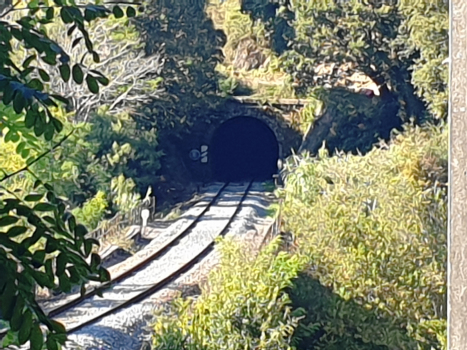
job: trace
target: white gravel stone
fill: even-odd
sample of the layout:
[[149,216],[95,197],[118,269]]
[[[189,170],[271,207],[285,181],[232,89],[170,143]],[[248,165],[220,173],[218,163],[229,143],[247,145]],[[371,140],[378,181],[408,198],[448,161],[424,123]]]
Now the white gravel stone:
[[[232,203],[239,199],[239,195],[232,192],[246,186],[229,186],[228,194],[223,195],[221,200],[203,220],[203,225],[198,225],[194,231],[183,239],[165,255],[152,262],[145,268],[116,286],[104,294],[105,301],[98,297],[91,298],[78,306],[80,307],[57,316],[57,319],[69,327],[77,324],[77,317],[81,323],[84,318],[88,318],[136,294],[151,282],[160,279],[162,274],[168,274],[210,244],[212,237],[217,235],[235,209]],[[140,302],[136,303],[83,328],[69,335],[70,342],[66,345],[66,349],[78,349],[139,350],[143,341],[148,339],[149,333],[147,326],[153,319],[154,309],[163,302],[164,297],[185,284],[182,280],[190,279],[190,274],[209,260],[215,263],[218,259],[218,252],[214,250],[193,268],[166,287]],[[240,236],[252,231],[258,232],[257,228],[272,220],[265,217],[267,207],[271,202],[271,198],[266,198],[261,185],[255,183],[252,187],[252,191],[245,199],[242,207],[229,227],[229,235]],[[183,224],[175,227],[181,228]]]

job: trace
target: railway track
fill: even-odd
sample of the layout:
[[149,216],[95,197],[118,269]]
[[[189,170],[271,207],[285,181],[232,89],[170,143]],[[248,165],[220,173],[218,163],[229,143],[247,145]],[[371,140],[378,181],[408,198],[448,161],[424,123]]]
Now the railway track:
[[205,214],[217,200],[228,185],[228,182],[222,186],[208,203],[204,206],[200,206],[198,215],[191,221],[177,228],[177,233],[169,237],[165,240],[147,248],[144,253],[134,258],[130,258],[125,261],[123,267],[115,276],[110,269],[111,281],[97,285],[89,284],[90,289],[82,296],[80,295],[70,300],[66,297],[52,307],[51,306],[52,303],[44,302],[43,305],[46,313],[49,317],[53,317],[89,298],[98,294],[106,289],[130,276],[146,265],[152,260],[157,259],[165,253],[179,240],[186,236],[190,231],[201,219]]
[[[199,214],[189,223],[182,225],[177,234],[171,236],[157,246],[145,248],[146,253],[141,255],[139,260],[120,273],[112,277],[110,282],[95,286],[84,295],[64,302],[59,305],[49,305],[44,308],[49,316],[62,323],[70,334],[107,316],[145,299],[188,271],[214,249],[214,239],[227,233],[230,224],[236,215],[249,191],[253,182],[245,184],[225,184],[220,188],[207,205],[198,207]],[[189,244],[193,248],[190,254],[184,253],[182,247]],[[102,293],[102,297],[98,297],[97,293]]]

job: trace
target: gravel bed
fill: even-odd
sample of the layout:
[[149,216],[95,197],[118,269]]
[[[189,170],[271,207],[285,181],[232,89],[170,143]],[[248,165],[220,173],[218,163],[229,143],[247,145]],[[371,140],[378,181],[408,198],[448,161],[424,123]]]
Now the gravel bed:
[[[69,341],[65,349],[106,350],[138,350],[147,349],[142,345],[150,340],[151,330],[150,325],[154,320],[154,310],[165,305],[170,300],[181,293],[186,295],[199,293],[198,283],[206,277],[208,272],[218,264],[220,256],[218,251],[215,249],[201,261],[196,264],[191,270],[180,276],[165,288],[155,293],[141,302],[121,310],[115,314],[107,316],[95,323],[87,326],[69,336]],[[266,217],[268,206],[274,199],[264,193],[260,184],[255,184],[252,188],[252,192],[245,198],[244,204],[229,228],[228,236],[232,236],[244,241],[253,241],[257,247],[263,239],[267,229],[272,222],[271,218]]]
[[[223,185],[214,184],[208,188],[201,199],[190,209],[185,213],[174,223],[167,228],[157,236],[153,235],[150,231],[155,229],[148,227],[148,236],[153,239],[141,250],[130,256],[128,252],[120,252],[121,257],[117,255],[116,258],[126,258],[122,261],[109,267],[108,270],[112,278],[121,274],[134,266],[159,250],[175,236],[186,229],[193,221],[197,217],[198,217],[215,196]],[[74,292],[70,293],[65,296],[61,296],[45,300],[40,303],[43,310],[47,312],[78,298],[80,295],[79,289]],[[97,282],[90,282],[89,286],[97,285]]]
[[[154,284],[174,273],[205,249],[227,224],[237,209],[237,204],[242,196],[242,192],[237,192],[237,188],[228,187],[215,203],[201,219],[201,225],[195,226],[189,234],[183,238],[165,254],[158,259],[152,261],[134,274],[103,292],[103,298],[96,296],[86,299],[70,310],[65,311],[54,318],[64,324],[67,329],[73,328],[84,322],[92,319],[96,316],[105,312],[140,294]],[[149,250],[145,248],[142,252]],[[243,189],[247,188],[244,184]]]

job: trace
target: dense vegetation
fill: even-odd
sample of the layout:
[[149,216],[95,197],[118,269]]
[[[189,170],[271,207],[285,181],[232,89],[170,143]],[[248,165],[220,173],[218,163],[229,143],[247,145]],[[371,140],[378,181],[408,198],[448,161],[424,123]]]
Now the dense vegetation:
[[[161,151],[156,151],[155,130],[142,130],[128,115],[128,108],[135,108],[155,94],[160,64],[158,57],[144,57],[138,33],[127,19],[136,15],[136,10],[130,6],[77,5],[73,2],[56,0],[7,3],[1,9],[0,40],[0,149],[1,159],[0,228],[0,263],[2,270],[0,281],[0,326],[9,329],[2,346],[12,343],[23,344],[30,340],[31,349],[55,349],[66,340],[64,326],[46,317],[37,302],[35,292],[37,287],[67,292],[75,285],[83,285],[89,280],[105,281],[110,277],[100,263],[100,257],[93,252],[98,242],[86,237],[87,230],[94,228],[108,212],[127,209],[139,198],[132,177],[141,184],[147,183],[144,165],[151,162],[152,170],[157,169]],[[145,72],[132,69],[131,65],[120,76],[116,74],[126,61],[145,67]],[[41,324],[47,326],[47,334],[42,334]]]
[[[448,10],[443,1],[344,1],[227,1],[211,3],[208,9],[216,24],[226,32],[226,61],[217,69],[228,76],[225,87],[245,84],[262,96],[276,97],[288,90],[288,97],[300,96],[315,100],[300,113],[299,127],[303,131],[316,124],[323,112],[330,109],[334,114],[333,132],[335,137],[315,154],[306,153],[289,159],[285,169],[286,186],[276,194],[283,199],[283,230],[293,237],[293,245],[279,247],[277,241],[247,266],[252,278],[242,274],[241,253],[230,255],[231,243],[223,242],[223,260],[219,269],[211,275],[198,300],[174,301],[171,315],[158,320],[155,325],[154,346],[158,349],[169,348],[234,349],[238,348],[323,349],[446,349],[446,286],[447,182],[448,127],[445,121],[447,114],[447,66],[440,64],[447,56]],[[351,78],[355,73],[364,74],[377,85],[377,96],[369,99],[355,93]],[[279,335],[271,321],[281,316],[284,300],[290,301],[291,314],[298,318],[292,323],[286,311],[281,323],[294,328],[292,338],[290,330]],[[397,132],[390,132],[395,123],[364,140],[352,127],[375,132],[386,116],[400,118]],[[255,270],[268,256],[273,262],[276,249],[289,251],[282,256],[300,261],[299,265],[270,263],[259,271]],[[257,80],[268,80],[278,85],[271,89],[265,88]],[[324,73],[314,70],[319,65],[331,65],[331,69]],[[254,292],[249,288],[251,281],[261,281]],[[277,313],[262,314],[269,304]],[[277,70],[271,69],[270,62],[280,62]],[[375,142],[379,136],[388,142]],[[402,126],[411,119],[414,124]],[[238,60],[243,52],[244,61]]]
[[288,182],[283,194],[285,198],[284,215],[286,219],[286,229],[294,233],[297,252],[310,257],[310,268],[304,271],[307,277],[298,282],[290,297],[308,311],[307,321],[320,323],[323,336],[311,343],[305,338],[302,343],[306,349],[328,349],[331,343],[338,348],[357,349],[383,348],[416,349],[446,348],[446,269],[447,249],[446,245],[447,223],[447,128],[408,128],[402,135],[398,135],[388,147],[376,148],[363,157],[345,155],[329,157],[323,151],[319,159],[305,157],[290,165]]
[[279,251],[279,239],[274,241],[256,258],[245,245],[229,239],[220,242],[219,247],[222,254],[222,260],[219,267],[211,272],[209,282],[203,286],[203,294],[195,304],[192,300],[177,300],[173,305],[171,314],[159,317],[155,326],[154,344],[156,349],[283,349],[290,343],[294,328],[297,326],[298,316],[291,313],[289,297],[281,290],[291,285],[291,281],[303,267],[306,258]]
[[[443,0],[408,1],[308,1],[302,0],[148,1],[141,11],[125,6],[76,5],[68,0],[20,2],[14,5],[25,10],[0,9],[0,171],[0,264],[5,272],[0,277],[0,325],[11,328],[2,345],[33,339],[38,350],[44,340],[49,350],[64,342],[64,327],[47,319],[35,300],[35,285],[63,292],[90,279],[103,280],[109,277],[92,251],[97,242],[84,238],[85,233],[116,212],[131,209],[150,186],[159,186],[158,175],[165,172],[181,177],[179,159],[163,157],[200,119],[206,109],[214,108],[229,94],[252,94],[262,99],[301,97],[313,101],[298,113],[297,128],[304,133],[317,126],[326,110],[332,116],[332,127],[325,139],[327,149],[291,158],[286,166],[287,186],[276,194],[284,199],[284,230],[296,238],[287,252],[277,239],[255,258],[237,242],[221,241],[222,263],[211,275],[198,300],[176,300],[169,313],[155,323],[154,346],[158,349],[446,349],[446,270],[447,93],[447,66],[440,64],[447,56],[448,10]],[[369,98],[352,85],[355,75],[365,76],[375,87],[376,96]],[[44,338],[39,326],[41,322],[50,329]],[[411,119],[419,126],[400,127]],[[389,142],[376,144],[378,137]],[[396,126],[401,133],[390,134]]]

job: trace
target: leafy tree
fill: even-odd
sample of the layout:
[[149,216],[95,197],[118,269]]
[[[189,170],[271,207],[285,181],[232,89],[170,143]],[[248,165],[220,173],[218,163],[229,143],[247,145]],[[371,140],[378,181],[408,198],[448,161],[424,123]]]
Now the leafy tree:
[[162,72],[165,80],[160,84],[166,91],[162,98],[154,101],[144,109],[144,118],[149,124],[165,130],[165,134],[171,134],[178,136],[196,123],[200,115],[204,117],[206,109],[216,106],[222,101],[218,94],[218,77],[215,70],[216,66],[223,58],[221,48],[225,42],[225,34],[220,30],[215,30],[212,20],[207,17],[205,10],[206,0],[185,0],[167,1],[151,1],[151,7],[141,19],[139,24],[145,34],[146,50],[149,55],[160,52],[165,63]]
[[[123,10],[114,10],[112,16],[90,22],[87,28],[89,39],[93,44],[93,51],[100,53],[97,61],[93,62],[95,57],[88,54],[88,45],[80,45],[83,41],[83,37],[76,26],[67,24],[62,21],[53,20],[46,28],[47,36],[67,51],[73,50],[69,65],[73,67],[72,71],[77,74],[75,82],[85,81],[87,84],[76,84],[60,79],[61,72],[50,65],[38,63],[50,89],[56,93],[67,98],[70,103],[69,108],[74,110],[73,121],[88,121],[92,114],[98,107],[107,106],[106,113],[113,114],[127,112],[161,96],[162,90],[159,86],[162,80],[160,73],[163,67],[161,53],[156,51],[153,55],[146,55],[142,38],[133,21],[124,16]],[[14,48],[16,56],[20,56],[24,59],[27,53],[17,42]],[[66,31],[69,35],[63,36]]]
[[[101,61],[87,29],[90,23],[113,14],[117,17],[122,17],[123,9],[115,4],[111,9],[98,3],[77,6],[73,0],[28,1],[26,7],[21,3],[3,3],[0,10],[0,93],[2,100],[0,107],[0,133],[5,135],[4,141],[20,142],[14,151],[24,159],[24,166],[13,172],[3,171],[0,181],[0,264],[2,271],[0,278],[0,318],[8,330],[2,346],[12,342],[23,344],[30,341],[31,349],[40,349],[45,345],[49,349],[56,349],[66,341],[66,331],[62,325],[48,318],[35,300],[35,286],[68,292],[74,284],[83,286],[87,280],[105,281],[109,279],[109,274],[101,265],[99,256],[91,252],[97,241],[86,238],[86,227],[77,223],[74,216],[67,211],[63,199],[56,195],[54,187],[49,183],[39,180],[34,183],[33,190],[17,188],[14,192],[7,186],[7,182],[26,173],[35,177],[31,167],[59,147],[73,134],[73,130],[63,134],[64,124],[53,113],[53,109],[69,102],[61,93],[48,92],[47,84],[52,79],[87,87],[93,93],[97,93],[110,82],[102,73],[89,69],[89,56],[96,63]],[[66,49],[48,35],[47,28],[58,17],[66,27],[68,36],[79,34],[86,50],[78,63],[73,60],[72,48]],[[37,155],[43,141],[55,141],[52,148]],[[128,5],[125,10],[128,17],[135,16],[135,9]],[[16,55],[18,47],[25,58],[21,59]],[[45,335],[41,324],[47,328]],[[85,260],[91,255],[90,264]],[[51,76],[51,69],[56,73]],[[17,13],[22,14],[15,19]]]
[[[306,95],[316,86],[334,87],[338,80],[349,76],[356,72],[362,72],[374,81],[380,88],[382,98],[396,98],[400,103],[401,108],[399,114],[406,122],[410,117],[423,118],[426,107],[434,119],[442,119],[447,117],[447,95],[448,79],[447,66],[440,63],[448,56],[448,6],[444,0],[406,1],[382,0],[320,0],[316,1],[294,0],[265,1],[243,0],[243,9],[255,19],[265,20],[270,31],[282,30],[289,38],[289,47],[283,54],[284,63],[298,85],[298,92]],[[335,63],[334,68],[318,78],[315,73],[315,69],[318,65]],[[272,8],[276,9],[274,16],[269,15]],[[278,20],[284,29],[278,27]],[[289,18],[286,22],[278,19]],[[342,69],[347,64],[348,70]]]

